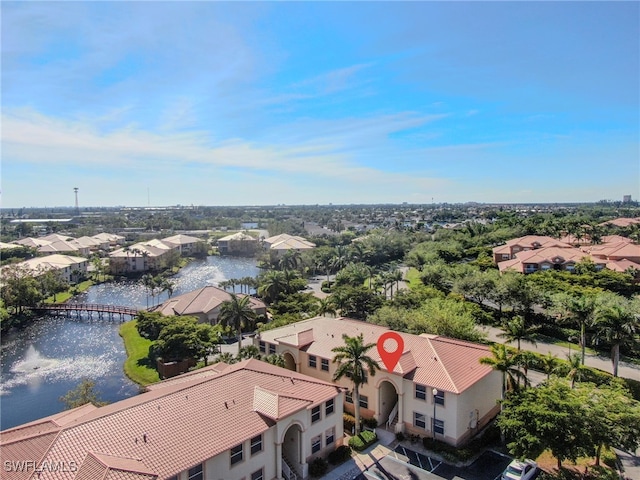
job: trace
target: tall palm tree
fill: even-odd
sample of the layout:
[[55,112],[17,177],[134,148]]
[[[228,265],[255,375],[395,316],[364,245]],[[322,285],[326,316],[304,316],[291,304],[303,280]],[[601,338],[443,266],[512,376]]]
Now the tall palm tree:
[[246,296],[240,297],[231,292],[231,299],[223,302],[220,308],[220,313],[218,319],[220,324],[224,327],[230,327],[236,333],[238,341],[238,355],[240,355],[242,338],[242,329],[253,325],[256,319],[256,313],[251,307],[250,301],[252,297]]
[[547,355],[541,358],[543,369],[547,376],[548,381],[552,372],[553,373],[557,367],[557,356],[554,355],[549,351]]
[[596,322],[596,338],[603,340],[611,346],[611,358],[613,366],[613,375],[617,378],[620,356],[620,348],[621,346],[634,341],[636,333],[640,331],[640,324],[639,315],[630,302],[621,297],[616,303],[612,303],[605,305],[600,309]]
[[568,354],[567,357],[569,369],[567,375],[571,382],[571,389],[574,389],[576,380],[581,382],[584,371],[579,354]]
[[336,315],[336,308],[331,297],[324,298],[317,298],[317,309],[316,311],[317,315],[326,316],[326,314]]
[[[497,343],[491,346],[490,350],[493,356],[480,358],[479,362],[484,365],[489,365],[495,370],[500,372],[502,376],[502,382],[501,399],[503,402],[507,391],[516,389],[518,384],[519,380],[524,378],[525,385],[528,384],[528,380],[519,369],[518,360],[518,354],[509,352],[506,345]],[[502,410],[502,402],[501,403]]]
[[258,295],[264,299],[269,303],[271,303],[277,299],[279,295],[287,289],[287,280],[283,272],[279,271],[271,270],[266,272],[259,282]]
[[516,341],[517,343],[517,350],[521,351],[521,339],[532,343],[535,347],[536,343],[534,337],[535,332],[540,328],[537,326],[527,326],[524,317],[517,315],[510,320],[504,323],[502,327],[505,333],[498,334],[498,337],[507,339],[507,342]]
[[598,307],[598,297],[594,294],[585,294],[578,296],[574,296],[564,292],[554,296],[553,301],[553,309],[561,320],[570,321],[579,327],[580,331],[581,361],[584,366],[585,359],[586,333],[586,328],[592,326],[595,318],[595,313]]
[[363,333],[358,336],[353,338],[343,333],[343,338],[345,345],[333,348],[332,351],[336,354],[333,359],[333,362],[339,364],[332,380],[337,381],[344,377],[350,378],[354,385],[353,396],[356,422],[355,429],[355,435],[360,434],[360,386],[367,382],[367,374],[374,377],[376,370],[381,369],[377,362],[367,355],[367,352],[377,344],[375,343],[364,344]]

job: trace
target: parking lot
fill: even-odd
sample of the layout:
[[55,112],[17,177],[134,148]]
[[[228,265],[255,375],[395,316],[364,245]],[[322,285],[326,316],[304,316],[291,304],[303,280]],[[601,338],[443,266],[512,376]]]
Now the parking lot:
[[445,464],[431,457],[414,451],[406,447],[398,446],[394,451],[380,460],[356,478],[362,480],[496,480],[512,459],[493,452],[485,452],[473,463],[466,467],[457,467]]

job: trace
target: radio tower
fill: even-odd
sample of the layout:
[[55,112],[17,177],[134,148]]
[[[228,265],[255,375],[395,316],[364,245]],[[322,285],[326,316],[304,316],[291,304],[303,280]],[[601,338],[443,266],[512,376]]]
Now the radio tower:
[[79,213],[78,194],[79,187],[78,189],[78,187],[74,187],[75,199],[75,209],[76,213]]

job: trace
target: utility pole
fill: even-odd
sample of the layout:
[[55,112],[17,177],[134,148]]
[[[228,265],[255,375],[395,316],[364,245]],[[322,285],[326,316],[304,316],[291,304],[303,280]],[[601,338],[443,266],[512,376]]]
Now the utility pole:
[[79,214],[79,209],[78,196],[78,192],[79,188],[78,187],[74,187],[75,199],[75,208],[76,214]]

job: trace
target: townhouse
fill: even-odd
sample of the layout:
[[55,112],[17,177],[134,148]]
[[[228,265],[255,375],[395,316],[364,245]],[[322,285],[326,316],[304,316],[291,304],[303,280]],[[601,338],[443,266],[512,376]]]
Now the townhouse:
[[[487,346],[427,334],[417,335],[399,333],[405,343],[401,356],[393,371],[387,370],[375,347],[367,352],[382,368],[360,388],[361,417],[375,418],[379,426],[398,432],[407,432],[424,436],[432,436],[453,445],[463,444],[491,420],[499,411],[498,401],[501,394],[501,375],[489,367],[479,363],[479,358],[491,356]],[[263,332],[253,340],[263,354],[283,354],[286,368],[326,381],[332,381],[336,366],[332,349],[344,345],[343,334],[352,337],[362,334],[365,343],[377,343],[378,339],[388,328],[346,318],[317,317]],[[337,383],[347,389],[345,397],[345,410],[353,413],[352,383],[347,377]],[[396,348],[384,346],[386,351],[392,351]]]
[[[13,480],[93,480],[99,478],[138,480],[227,480],[232,479],[259,480],[308,478],[308,464],[318,456],[325,456],[343,442],[342,415],[343,391],[336,385],[252,359],[232,365],[220,363],[150,386],[145,393],[99,408],[89,404],[1,432],[3,463],[2,479]],[[36,462],[32,468],[17,468],[24,461]]]
[[[58,254],[54,254],[46,256],[33,258],[16,264],[16,266],[24,268],[33,275],[37,276],[47,271],[52,270],[59,272],[61,278],[67,282],[73,284],[78,282],[87,275],[88,259],[81,257]],[[4,269],[9,267],[2,267]]]

